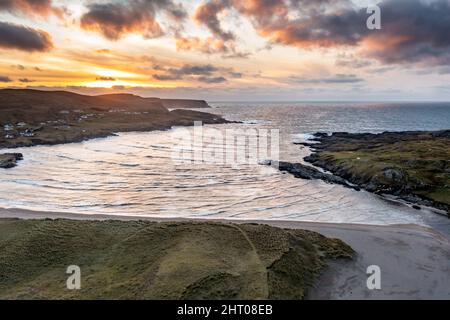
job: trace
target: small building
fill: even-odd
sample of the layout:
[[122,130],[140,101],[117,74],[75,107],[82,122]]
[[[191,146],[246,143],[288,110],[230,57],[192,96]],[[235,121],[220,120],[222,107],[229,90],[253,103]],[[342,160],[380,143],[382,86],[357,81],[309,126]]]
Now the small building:
[[17,122],[17,127],[22,128],[28,125],[24,122],[19,122],[18,124]]
[[26,137],[34,137],[35,135],[33,131],[34,130],[28,129],[26,131],[21,133],[21,136]]
[[11,134],[7,134],[6,136],[5,134],[5,139],[15,139],[15,136]]
[[5,126],[4,124],[4,131],[12,131],[14,130],[14,126],[10,124],[6,124]]

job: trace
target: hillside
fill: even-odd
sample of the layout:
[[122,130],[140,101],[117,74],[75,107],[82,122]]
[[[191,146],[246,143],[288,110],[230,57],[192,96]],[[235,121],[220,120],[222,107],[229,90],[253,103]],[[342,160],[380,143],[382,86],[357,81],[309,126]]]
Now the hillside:
[[361,133],[357,134],[345,133],[336,133],[330,136],[326,134],[317,134],[314,139],[321,143],[308,145],[316,152],[304,159],[371,192],[395,195],[413,204],[431,206],[443,210],[450,216],[450,130],[432,132],[386,132],[379,134]]
[[117,132],[163,130],[176,126],[193,125],[194,121],[201,121],[205,123],[222,123],[227,122],[219,116],[206,113],[188,110],[180,110],[169,111],[165,105],[182,105],[186,101],[186,108],[198,104],[204,106],[207,102],[186,100],[169,100],[165,101],[157,98],[145,98],[130,94],[115,94],[95,96],[88,96],[62,91],[46,91],[6,89],[0,91],[0,148],[6,148],[44,144],[54,144],[80,141],[92,138],[105,137]]
[[[340,240],[330,239],[313,232],[301,230],[287,230],[261,225],[240,225],[215,223],[175,222],[158,223],[145,221],[121,221],[24,220],[0,219],[0,299],[268,299],[302,299],[320,271],[326,266],[326,259],[352,258],[353,250]],[[67,275],[66,270],[71,264],[81,267],[81,290],[67,290],[66,285]]]

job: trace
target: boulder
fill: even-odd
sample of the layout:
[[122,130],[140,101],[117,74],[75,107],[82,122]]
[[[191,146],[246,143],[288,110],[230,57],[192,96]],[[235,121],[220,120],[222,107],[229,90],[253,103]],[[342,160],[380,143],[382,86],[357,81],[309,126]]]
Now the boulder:
[[23,155],[20,153],[8,153],[4,154],[0,154],[0,168],[6,169],[15,167],[17,165],[17,161],[23,160]]

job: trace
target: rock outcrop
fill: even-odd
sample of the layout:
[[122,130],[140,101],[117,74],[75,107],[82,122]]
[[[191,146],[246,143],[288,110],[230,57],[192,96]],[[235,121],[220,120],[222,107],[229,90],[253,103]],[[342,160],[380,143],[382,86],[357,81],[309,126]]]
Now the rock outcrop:
[[287,172],[298,178],[309,180],[316,179],[322,180],[328,183],[339,184],[358,191],[361,189],[359,187],[350,183],[344,179],[334,175],[326,173],[324,173],[313,167],[309,166],[299,163],[293,163],[278,161],[268,161],[264,164],[278,168],[281,172]]
[[20,153],[8,153],[4,154],[0,154],[0,168],[7,169],[15,167],[17,164],[17,162],[23,159],[23,155]]
[[381,134],[361,133],[354,134],[344,132],[331,135],[320,133],[316,134],[314,143],[301,143],[311,148],[314,153],[303,160],[332,173],[370,192],[392,195],[411,203],[416,208],[422,205],[436,208],[445,212],[450,216],[450,130],[432,132],[386,132]]

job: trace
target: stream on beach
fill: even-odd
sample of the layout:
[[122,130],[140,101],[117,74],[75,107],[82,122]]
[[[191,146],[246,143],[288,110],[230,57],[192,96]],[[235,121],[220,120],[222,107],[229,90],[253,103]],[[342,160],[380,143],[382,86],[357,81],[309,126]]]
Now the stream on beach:
[[[178,163],[174,160],[173,141],[194,132],[195,128],[175,128],[169,131],[158,131],[142,133],[120,133],[116,136],[103,139],[96,139],[80,143],[14,149],[24,154],[24,158],[16,168],[0,171],[0,208],[19,208],[40,211],[160,217],[173,217],[311,221],[323,222],[387,225],[392,224],[416,224],[431,227],[450,235],[450,219],[425,209],[419,211],[402,204],[387,201],[375,195],[363,191],[359,192],[323,182],[297,179],[274,168],[255,163],[235,165],[210,161],[199,163]],[[321,103],[213,103],[214,108],[206,111],[222,115],[229,120],[243,121],[243,123],[206,126],[223,132],[228,129],[279,129],[280,141],[280,160],[299,163],[309,150],[293,143],[303,141],[316,131],[327,132],[345,131],[352,132],[369,132],[450,129],[450,104],[371,104],[351,103],[343,104]],[[183,149],[184,154],[196,154],[201,145],[193,143],[191,148]],[[210,146],[217,142],[211,140]]]

